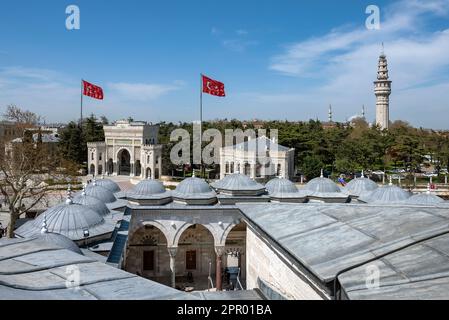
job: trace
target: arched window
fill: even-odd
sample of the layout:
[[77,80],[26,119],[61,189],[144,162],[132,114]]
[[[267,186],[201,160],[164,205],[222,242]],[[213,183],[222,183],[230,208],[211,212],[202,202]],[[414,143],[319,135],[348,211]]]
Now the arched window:
[[93,162],[94,158],[94,153],[92,151],[91,155],[91,159]]

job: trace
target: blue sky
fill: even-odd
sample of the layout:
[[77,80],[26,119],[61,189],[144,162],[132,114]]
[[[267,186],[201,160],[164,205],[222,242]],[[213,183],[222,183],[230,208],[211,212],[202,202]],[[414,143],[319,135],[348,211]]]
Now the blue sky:
[[[377,60],[383,40],[388,58],[393,89],[390,108],[391,118],[405,120],[417,126],[449,129],[446,115],[449,107],[449,0],[359,1],[355,0],[329,1],[193,1],[31,1],[0,1],[0,113],[10,102],[40,114],[49,122],[75,120],[79,114],[80,78],[104,87],[105,101],[84,100],[85,113],[105,114],[111,120],[129,117],[150,121],[190,121],[198,119],[199,89],[199,76],[201,72],[226,84],[227,98],[204,96],[204,118],[274,119],[305,120],[312,118],[326,119],[328,105],[333,104],[334,120],[342,121],[360,111],[363,103],[366,107],[368,120],[374,120],[375,102],[372,82],[376,77]],[[65,8],[72,3],[78,5],[81,12],[81,29],[69,31],[65,27]],[[381,30],[365,29],[366,6],[374,3],[381,8]]]

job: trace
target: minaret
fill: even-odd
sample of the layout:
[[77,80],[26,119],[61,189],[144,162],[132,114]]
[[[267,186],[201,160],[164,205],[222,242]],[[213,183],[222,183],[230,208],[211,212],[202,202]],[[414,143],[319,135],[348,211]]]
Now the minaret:
[[377,81],[374,81],[375,88],[376,104],[376,124],[380,126],[382,130],[383,129],[389,129],[389,97],[391,93],[391,85],[392,81],[389,81],[387,59],[383,49],[383,43],[382,45],[382,51],[379,57],[377,77]]
[[333,106],[329,105],[328,115],[328,119],[329,123],[332,123],[333,122],[332,117],[332,107]]

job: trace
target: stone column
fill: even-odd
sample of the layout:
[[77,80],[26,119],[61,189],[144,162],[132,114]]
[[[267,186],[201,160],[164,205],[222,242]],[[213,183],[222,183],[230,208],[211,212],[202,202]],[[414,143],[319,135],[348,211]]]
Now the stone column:
[[174,289],[176,286],[176,256],[178,247],[167,247],[168,250],[170,258],[170,262],[171,278],[171,284]]
[[117,176],[118,174],[118,164],[117,162],[113,162],[113,170],[112,174],[113,176]]
[[225,247],[223,246],[215,246],[216,258],[216,290],[218,291],[222,291],[222,257],[224,253],[225,249]]
[[135,175],[135,171],[134,173],[135,167],[134,162],[130,162],[130,177],[134,177]]
[[256,164],[254,163],[250,163],[250,177],[251,179],[255,179],[256,177]]

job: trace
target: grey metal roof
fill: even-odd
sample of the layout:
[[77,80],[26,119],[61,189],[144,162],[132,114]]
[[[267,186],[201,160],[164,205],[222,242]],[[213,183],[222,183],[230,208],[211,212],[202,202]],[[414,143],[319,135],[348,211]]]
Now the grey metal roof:
[[[39,300],[46,300],[50,299],[59,300],[69,299],[84,300],[110,300],[114,299],[125,300],[147,299],[158,300],[185,299],[198,299],[198,297],[137,276],[107,265],[89,257],[80,255],[53,244],[48,243],[40,239],[4,239],[0,240],[0,299]],[[80,278],[79,286],[75,289],[67,285],[74,269],[79,270]]]
[[116,201],[117,200],[114,195],[111,191],[101,186],[96,184],[96,182],[95,182],[86,186],[85,191],[86,195],[91,196],[98,199],[104,203],[111,203]]
[[[236,204],[250,221],[250,225],[256,225],[273,239],[314,275],[323,284],[332,281],[338,272],[352,266],[416,241],[443,231],[449,231],[449,213],[447,208],[434,206],[429,207],[406,205],[330,204]],[[449,264],[445,265],[449,272]]]
[[175,190],[172,193],[173,198],[180,199],[207,199],[216,198],[216,194],[209,185],[202,179],[195,177],[191,177],[185,179],[179,183]]
[[[449,296],[449,235],[446,234],[409,247],[386,256],[369,264],[361,266],[344,273],[339,276],[339,280],[348,298],[353,299],[371,299],[394,300],[402,299],[413,300],[431,299],[434,300],[438,299],[447,300]],[[367,286],[367,276],[373,268],[377,268],[379,276],[378,286]]]
[[213,188],[217,189],[220,192],[225,192],[229,191],[235,194],[242,192],[246,195],[259,195],[265,193],[265,188],[262,184],[258,183],[249,177],[245,175],[238,173],[227,175],[222,179],[211,184]]
[[406,191],[399,187],[391,184],[382,186],[370,192],[365,192],[360,195],[358,199],[364,202],[369,203],[394,203],[401,202],[407,199],[411,196],[411,193]]
[[262,152],[266,150],[274,150],[283,151],[283,152],[291,150],[290,148],[280,145],[274,142],[265,136],[261,136],[261,137],[240,143],[232,146],[226,147],[227,148],[237,149],[242,150],[257,152]]
[[107,189],[113,193],[120,192],[121,190],[118,184],[115,182],[109,179],[105,179],[103,176],[102,179],[98,179],[95,181],[97,185],[103,187]]
[[80,194],[75,196],[73,200],[73,203],[82,205],[87,207],[98,213],[103,216],[104,215],[106,215],[110,213],[110,211],[106,205],[100,200],[94,197],[90,196],[88,196],[84,191]]
[[46,217],[48,231],[61,234],[75,241],[85,239],[84,230],[89,230],[89,238],[104,234],[111,233],[115,226],[116,221],[112,219],[105,219],[100,214],[85,206],[73,203],[71,204],[63,204],[50,208],[33,220],[26,223],[20,227],[15,232],[17,236],[24,237],[32,237],[40,233],[41,227],[43,223],[44,217]]
[[360,178],[356,178],[352,180],[343,188],[343,192],[351,196],[355,196],[357,197],[361,195],[363,193],[368,191],[372,191],[378,188],[378,186],[375,182],[368,178],[362,177]]

